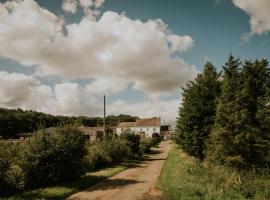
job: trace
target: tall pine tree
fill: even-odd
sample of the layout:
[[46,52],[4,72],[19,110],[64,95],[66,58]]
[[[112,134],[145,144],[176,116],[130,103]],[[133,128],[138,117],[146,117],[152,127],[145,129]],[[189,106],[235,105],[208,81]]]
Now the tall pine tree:
[[[224,72],[222,84],[222,92],[219,101],[214,128],[211,135],[208,147],[208,157],[212,160],[220,162],[218,163],[227,164],[236,167],[250,166],[252,164],[257,164],[262,162],[266,158],[269,151],[269,130],[266,124],[270,121],[265,122],[262,116],[269,113],[268,103],[269,101],[267,92],[269,88],[269,73],[266,60],[252,62],[250,61],[245,62],[240,72],[240,64],[239,60],[235,59],[230,55],[229,59],[224,68]],[[266,125],[263,129],[263,124]]]
[[177,140],[178,142],[186,152],[201,159],[205,158],[204,157],[205,151],[205,144],[211,131],[212,127],[214,123],[214,118],[216,110],[216,99],[220,92],[220,86],[219,75],[216,70],[212,64],[208,62],[204,67],[203,73],[198,75],[194,81],[189,82],[183,90],[183,101],[182,105],[179,110],[179,117],[177,123]]

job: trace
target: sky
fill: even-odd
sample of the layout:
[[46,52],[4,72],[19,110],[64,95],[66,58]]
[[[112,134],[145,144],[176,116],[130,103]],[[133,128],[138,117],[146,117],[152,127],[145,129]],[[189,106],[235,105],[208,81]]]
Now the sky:
[[206,61],[211,61],[220,71],[230,53],[244,60],[265,58],[270,59],[270,0],[166,0],[26,0],[0,0],[0,107],[9,108],[19,108],[39,111],[52,114],[74,116],[102,116],[103,95],[107,94],[107,115],[129,114],[144,117],[159,116],[169,124],[175,121],[181,101],[181,88],[201,71]]

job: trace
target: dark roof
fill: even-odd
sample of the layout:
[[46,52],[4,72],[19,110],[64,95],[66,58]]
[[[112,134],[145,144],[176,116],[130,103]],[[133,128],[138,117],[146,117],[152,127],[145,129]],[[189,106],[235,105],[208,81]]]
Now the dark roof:
[[161,122],[160,124],[160,118],[158,117],[154,117],[152,118],[140,119],[136,121],[136,126],[140,126],[138,127],[143,126],[160,126]]
[[139,119],[135,122],[123,122],[118,124],[118,128],[127,128],[134,127],[151,126],[160,126],[161,122],[160,124],[160,117],[154,117],[152,118]]

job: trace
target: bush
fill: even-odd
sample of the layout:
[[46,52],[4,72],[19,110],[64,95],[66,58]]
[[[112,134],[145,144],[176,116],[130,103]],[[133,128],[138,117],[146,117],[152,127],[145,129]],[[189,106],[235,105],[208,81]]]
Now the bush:
[[25,158],[25,162],[24,169],[26,173],[28,185],[31,187],[35,187],[42,186],[66,180],[74,179],[79,177],[85,173],[85,167],[84,158],[86,154],[85,143],[86,142],[85,138],[75,125],[64,125],[51,130],[50,129],[50,133],[43,131],[41,131],[36,134],[28,141],[26,145]]
[[21,167],[21,160],[22,145],[16,142],[7,142],[4,141],[0,142],[0,194],[5,195],[21,190],[25,189],[25,175]]
[[122,133],[120,137],[127,141],[128,146],[131,148],[132,152],[134,155],[139,153],[140,149],[140,140],[141,140],[140,136],[134,133]]
[[141,139],[140,146],[140,150],[141,154],[150,152],[150,150],[154,143],[153,144],[153,139],[151,138],[143,138],[145,139]]
[[153,139],[152,140],[153,146],[154,146],[158,145],[161,141],[162,140],[160,135],[157,133],[153,133],[152,137]]
[[115,164],[119,163],[131,157],[132,153],[131,148],[130,148],[125,140],[120,138],[113,137],[110,139],[106,139],[102,141],[100,141],[94,142],[89,144],[87,150],[87,157],[86,155],[87,165],[89,170],[95,170],[114,165]]

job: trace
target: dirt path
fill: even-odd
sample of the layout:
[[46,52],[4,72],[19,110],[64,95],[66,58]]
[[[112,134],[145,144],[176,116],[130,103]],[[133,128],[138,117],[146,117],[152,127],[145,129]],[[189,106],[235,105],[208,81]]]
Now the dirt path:
[[153,194],[154,197],[158,193],[153,190],[154,186],[159,175],[165,160],[171,147],[170,141],[163,141],[159,146],[159,148],[155,148],[156,153],[152,155],[144,162],[138,166],[124,171],[110,178],[91,187],[87,190],[82,192],[77,193],[69,197],[68,200],[134,200],[153,199],[148,196]]

